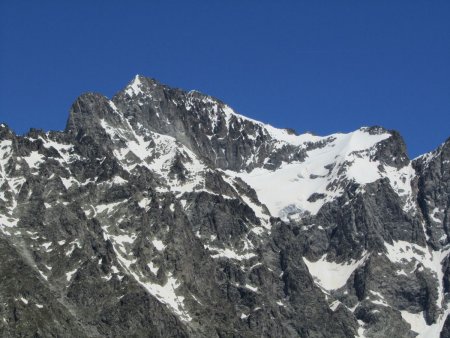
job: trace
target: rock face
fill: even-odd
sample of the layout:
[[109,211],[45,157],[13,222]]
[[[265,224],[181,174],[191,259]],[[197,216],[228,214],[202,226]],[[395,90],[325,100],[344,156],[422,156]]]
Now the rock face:
[[237,114],[223,102],[204,94],[171,88],[151,79],[139,76],[110,100],[99,94],[83,94],[74,103],[64,132],[45,132],[32,129],[27,135],[17,136],[5,125],[0,125],[0,336],[4,337],[127,337],[449,337],[450,263],[449,227],[450,195],[450,139],[433,152],[410,161],[399,133],[378,127],[362,128],[354,132],[321,137],[275,128]]

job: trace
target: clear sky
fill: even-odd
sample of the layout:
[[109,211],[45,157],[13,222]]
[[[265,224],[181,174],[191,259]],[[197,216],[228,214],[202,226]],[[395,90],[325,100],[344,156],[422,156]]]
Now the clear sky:
[[340,131],[347,132],[367,125],[381,125],[387,128],[399,130],[405,139],[412,157],[433,149],[450,136],[450,1],[407,0],[403,1],[217,1],[44,1],[0,0],[0,122],[5,122],[18,133],[24,133],[31,127],[53,130],[63,130],[71,103],[83,92],[96,91],[110,97],[124,86],[137,74],[153,77],[164,83],[189,90],[195,89],[220,98],[242,114],[279,127],[290,127],[300,132],[309,131],[322,135]]

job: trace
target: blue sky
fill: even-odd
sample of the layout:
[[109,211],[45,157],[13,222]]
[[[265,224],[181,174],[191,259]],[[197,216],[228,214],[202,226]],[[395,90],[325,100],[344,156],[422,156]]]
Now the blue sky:
[[291,127],[300,132],[309,131],[322,135],[340,131],[347,132],[367,125],[381,125],[387,128],[399,130],[405,139],[412,157],[435,148],[450,136],[450,1],[143,1],[16,1],[0,1],[0,121],[5,122],[18,133],[24,133],[31,127],[53,130],[63,130],[71,103],[83,92],[96,91],[110,97],[124,86],[137,74],[153,77],[164,83],[189,90],[195,89],[220,98],[242,114],[279,127]]

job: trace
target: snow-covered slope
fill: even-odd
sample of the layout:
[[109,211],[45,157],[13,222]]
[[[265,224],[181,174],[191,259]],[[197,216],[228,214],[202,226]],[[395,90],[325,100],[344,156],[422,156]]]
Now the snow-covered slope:
[[[391,136],[387,133],[372,135],[363,129],[347,134],[336,134],[316,140],[315,142],[322,142],[323,146],[307,151],[305,161],[295,161],[291,163],[283,163],[280,168],[273,170],[262,168],[255,169],[250,172],[241,172],[236,174],[256,190],[259,199],[267,205],[273,216],[285,218],[289,215],[299,217],[305,212],[316,214],[323,204],[332,200],[343,193],[345,188],[341,182],[345,180],[353,180],[357,183],[362,184],[370,183],[380,178],[382,174],[378,171],[379,162],[371,160],[370,155],[371,150],[377,143]],[[293,140],[296,145],[306,148],[305,144]],[[315,200],[313,194],[319,197]]]

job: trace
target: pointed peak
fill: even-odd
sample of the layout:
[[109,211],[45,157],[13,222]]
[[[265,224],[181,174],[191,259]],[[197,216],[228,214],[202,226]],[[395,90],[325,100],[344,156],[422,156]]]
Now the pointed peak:
[[134,84],[139,85],[150,86],[163,85],[161,82],[154,78],[148,77],[138,74],[136,74],[133,79],[129,82],[128,86],[130,86]]
[[139,74],[136,74],[133,79],[129,82],[128,86],[137,85],[142,85],[149,82],[149,80],[153,82],[156,80],[151,79]]
[[142,85],[141,76],[137,74],[134,78],[127,86],[124,91],[127,95],[132,96],[138,95],[144,92],[142,90]]
[[9,127],[8,125],[4,123],[0,123],[0,140],[5,139],[7,139],[13,137],[14,133]]
[[155,79],[146,77],[139,74],[136,74],[134,78],[128,84],[123,91],[126,94],[131,97],[140,95],[141,94],[148,94],[150,90],[151,89],[157,86],[161,86],[161,83]]

